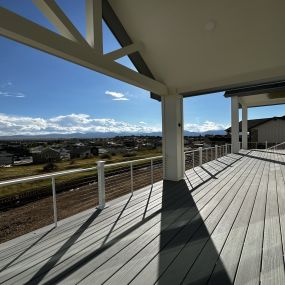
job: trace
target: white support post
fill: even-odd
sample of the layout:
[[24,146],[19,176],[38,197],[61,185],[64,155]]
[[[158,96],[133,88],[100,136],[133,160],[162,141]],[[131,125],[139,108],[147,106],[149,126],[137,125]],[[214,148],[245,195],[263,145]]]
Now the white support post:
[[105,207],[105,176],[104,169],[105,161],[99,161],[97,162],[98,180],[98,196],[99,204],[97,208],[101,210],[103,210]]
[[228,146],[229,145],[225,144],[225,155],[229,154],[228,153]]
[[57,210],[56,195],[55,177],[52,177],[52,191],[53,201],[53,205],[54,221],[55,227],[57,227],[57,218],[58,220],[57,214]]
[[130,166],[131,180],[131,192],[133,195],[133,164],[131,161]]
[[269,148],[268,147],[268,143],[269,142],[265,141],[265,149]]
[[153,166],[153,159],[151,159],[151,185],[153,186],[154,179]]
[[202,161],[202,147],[199,147],[199,165],[201,166],[203,164]]
[[237,96],[233,96],[232,98],[231,96],[231,132],[232,148],[232,152],[234,153],[238,153],[240,149],[239,138],[239,103],[238,98]]
[[217,160],[218,156],[218,147],[219,146],[215,145],[215,160]]
[[183,97],[173,92],[173,93],[161,97],[162,109],[162,119],[163,141],[163,147],[164,173],[163,177],[166,180],[178,181],[184,179],[184,171],[185,167],[184,162],[184,145],[183,122]]
[[248,148],[248,110],[247,106],[243,105],[242,106],[242,149],[247,150]]

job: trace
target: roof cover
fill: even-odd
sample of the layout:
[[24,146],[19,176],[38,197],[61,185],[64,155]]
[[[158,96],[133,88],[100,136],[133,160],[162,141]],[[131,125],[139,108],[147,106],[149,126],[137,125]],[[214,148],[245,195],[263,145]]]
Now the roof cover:
[[143,59],[156,79],[186,95],[193,95],[268,82],[280,81],[285,79],[285,38],[284,33],[285,19],[284,15],[285,7],[285,1],[277,0],[227,1],[229,0],[211,1],[182,0],[178,1],[168,0],[109,0],[110,5],[129,36],[133,42],[142,42],[145,48],[141,53]]

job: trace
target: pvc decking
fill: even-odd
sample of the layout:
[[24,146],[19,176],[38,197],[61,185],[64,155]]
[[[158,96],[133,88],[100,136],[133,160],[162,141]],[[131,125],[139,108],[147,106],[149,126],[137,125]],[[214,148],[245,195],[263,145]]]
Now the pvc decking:
[[285,284],[284,258],[285,226],[285,152],[274,153],[259,151],[242,152],[238,154],[232,154],[188,171],[184,181],[176,182],[157,182],[153,188],[149,187],[136,191],[132,197],[125,196],[110,202],[109,207],[101,211],[93,209],[84,212],[60,222],[58,228],[54,229],[50,226],[0,245],[0,284],[145,284],[261,284]]

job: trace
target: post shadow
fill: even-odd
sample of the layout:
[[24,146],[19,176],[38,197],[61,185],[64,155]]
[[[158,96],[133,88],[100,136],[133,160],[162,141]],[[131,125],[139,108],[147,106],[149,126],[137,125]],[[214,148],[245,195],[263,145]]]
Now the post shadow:
[[[207,284],[218,260],[219,263],[219,272],[221,284],[228,285],[232,284],[225,267],[219,258],[219,254],[216,249],[214,244],[201,216],[192,195],[190,190],[184,180],[178,182],[164,181],[163,186],[161,223],[161,227],[166,229],[161,231],[160,238],[160,246],[158,270],[158,276],[157,284],[164,285],[169,285],[182,284],[187,276],[187,284]],[[195,263],[207,242],[208,251],[205,258],[211,260],[211,267],[207,266],[199,268],[199,274],[195,274],[193,277],[189,276],[189,272],[195,264]],[[176,215],[177,207],[170,205],[175,203],[173,196],[173,190],[179,197],[183,196],[184,203],[181,207],[185,210],[185,214],[178,217],[172,225],[165,228],[165,221],[169,220],[169,215]],[[187,247],[196,246],[195,255],[187,256],[185,249]]]

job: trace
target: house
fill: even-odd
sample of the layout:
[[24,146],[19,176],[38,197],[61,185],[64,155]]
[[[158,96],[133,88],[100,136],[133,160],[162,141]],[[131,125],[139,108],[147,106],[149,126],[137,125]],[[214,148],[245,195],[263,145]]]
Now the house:
[[36,164],[51,162],[55,162],[60,160],[60,152],[52,148],[48,147],[49,148],[46,148],[41,151],[36,151],[32,152],[33,163]]
[[3,152],[0,152],[0,166],[7,165],[13,165],[14,161],[14,155],[5,151],[1,151]]
[[70,152],[70,157],[71,159],[82,158],[87,158],[98,155],[98,148],[94,147],[91,147],[84,146],[80,147],[77,147],[73,148]]
[[[284,141],[285,141],[285,116],[280,117],[264,118],[260,119],[248,120],[248,124],[249,140],[251,142],[265,143],[266,141],[269,143],[280,143]],[[242,129],[242,123],[240,120],[239,125],[239,130],[241,133]],[[225,130],[229,135],[231,132],[231,128]]]
[[60,158],[63,160],[69,160],[71,158],[70,151],[64,148],[60,149]]

